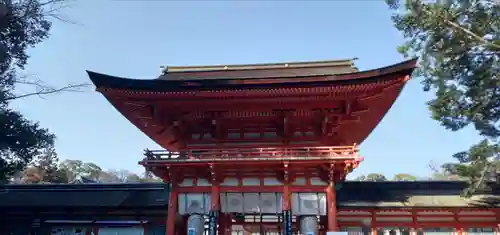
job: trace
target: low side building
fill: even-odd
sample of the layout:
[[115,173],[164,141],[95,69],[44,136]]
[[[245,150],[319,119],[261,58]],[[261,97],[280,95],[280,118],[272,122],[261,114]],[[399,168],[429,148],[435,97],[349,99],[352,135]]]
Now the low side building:
[[0,186],[0,234],[13,234],[17,235],[34,234],[79,234],[84,235],[89,234],[124,234],[140,234],[157,235],[164,234],[164,223],[166,216],[168,201],[168,187],[164,184],[41,184],[39,185],[8,185]]
[[[76,184],[8,185],[0,186],[0,234],[13,234],[18,235],[37,234],[126,235],[164,235],[168,209],[169,187],[165,184],[149,184]],[[410,234],[498,234],[500,191],[494,186],[468,199],[459,195],[466,185],[462,182],[449,181],[385,182],[351,182],[338,185],[337,191],[338,222],[341,231],[347,231],[353,234],[370,234],[374,235],[393,234],[403,235]],[[276,222],[267,220],[275,218],[264,213],[242,214],[233,213],[231,217],[231,234],[276,234],[275,228]],[[177,235],[186,234],[185,218],[177,214]],[[307,200],[302,200],[303,209],[321,210],[318,205],[308,204]]]

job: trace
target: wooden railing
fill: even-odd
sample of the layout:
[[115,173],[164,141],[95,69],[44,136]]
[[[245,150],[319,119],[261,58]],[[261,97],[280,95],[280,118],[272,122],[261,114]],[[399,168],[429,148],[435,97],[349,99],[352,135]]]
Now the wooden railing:
[[189,150],[178,152],[171,152],[164,150],[145,150],[145,158],[143,163],[168,162],[192,162],[215,161],[242,161],[255,160],[259,161],[272,160],[311,160],[334,159],[346,159],[359,160],[363,159],[359,155],[357,145],[351,146],[320,147],[302,148],[268,148],[224,149]]

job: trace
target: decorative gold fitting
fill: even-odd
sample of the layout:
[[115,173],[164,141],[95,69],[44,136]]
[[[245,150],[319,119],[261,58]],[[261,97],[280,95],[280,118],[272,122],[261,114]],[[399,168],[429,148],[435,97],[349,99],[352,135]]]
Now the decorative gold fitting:
[[354,168],[353,167],[351,163],[347,163],[345,166],[344,171],[344,173],[348,173],[352,172]]
[[288,182],[289,178],[288,165],[289,167],[288,163],[284,163],[284,167],[283,178],[285,182]]

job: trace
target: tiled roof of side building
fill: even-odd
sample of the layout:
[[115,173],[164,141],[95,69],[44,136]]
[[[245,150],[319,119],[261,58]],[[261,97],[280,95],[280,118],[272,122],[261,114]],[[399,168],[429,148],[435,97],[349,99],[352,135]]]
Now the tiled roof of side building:
[[340,207],[351,207],[355,208],[364,207],[370,208],[377,207],[432,207],[436,208],[447,207],[500,207],[500,189],[492,182],[490,189],[478,193],[469,198],[462,197],[461,194],[467,186],[465,181],[411,181],[401,182],[397,181],[375,182],[355,182],[351,181],[343,184],[337,195],[337,202]]
[[[158,207],[167,207],[169,187],[165,184],[159,183],[148,183],[146,184],[53,184],[29,185],[6,185],[0,186],[0,210],[11,208],[46,207],[71,207],[75,208],[96,207],[138,208],[143,207],[153,208]],[[434,207],[500,207],[500,188],[496,187],[496,184],[492,184],[491,189],[477,194],[470,198],[460,197],[461,193],[466,186],[465,182],[453,181],[424,181],[402,182],[391,181],[385,182],[361,182],[349,181],[343,183],[337,194],[337,202],[340,207]]]
[[164,184],[148,184],[50,184],[28,185],[6,185],[0,186],[0,209],[12,207],[95,207],[110,207],[133,208],[149,206],[154,207],[164,207],[168,205],[168,185]]

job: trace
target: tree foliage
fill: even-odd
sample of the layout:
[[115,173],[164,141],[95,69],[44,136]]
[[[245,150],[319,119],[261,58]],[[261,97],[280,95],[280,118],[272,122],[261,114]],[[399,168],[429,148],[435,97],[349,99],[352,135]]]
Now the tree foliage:
[[427,180],[436,181],[452,181],[463,180],[463,177],[461,177],[457,175],[452,173],[446,166],[446,164],[443,166],[438,166],[431,162],[428,166],[432,172],[431,176],[427,178]]
[[399,173],[395,175],[394,174],[393,180],[396,181],[416,181],[417,179],[417,177],[406,173]]
[[[354,179],[354,181],[362,181],[381,182],[388,181],[387,177],[385,175],[378,173],[369,173],[371,174],[363,175],[359,176]],[[416,181],[418,177],[405,173],[399,173],[395,175],[394,176],[392,180],[395,181]]]
[[163,182],[159,179],[154,177],[146,176],[141,177],[137,174],[127,170],[109,170],[105,171],[101,167],[94,163],[88,162],[84,162],[80,160],[64,160],[58,164],[57,155],[53,150],[45,152],[27,167],[12,183],[25,184],[36,184],[59,183],[79,183],[83,181],[88,181],[96,183],[132,183],[155,182]]
[[[106,175],[108,179],[104,182],[116,183],[140,183],[144,181],[145,180],[138,175],[134,173],[127,170],[109,170],[105,172],[104,172],[103,176]],[[102,177],[103,181],[104,181],[104,177]]]
[[[47,151],[53,151],[53,147],[55,136],[35,122],[28,120],[20,113],[10,108],[9,103],[14,100],[37,95],[44,95],[86,86],[85,84],[70,85],[58,88],[50,86],[41,79],[25,75],[25,70],[29,57],[27,50],[48,38],[50,34],[51,24],[50,20],[54,18],[61,19],[57,14],[59,9],[64,6],[66,0],[0,0],[0,137],[0,183],[4,183],[16,173],[24,169],[33,159]],[[18,87],[29,88],[33,91],[26,93],[15,92]]]
[[0,182],[5,182],[18,171],[20,171],[36,157],[42,154],[53,146],[55,137],[53,134],[49,133],[47,129],[42,128],[36,123],[26,120],[21,114],[6,107],[0,106],[0,134],[1,138],[0,143]]
[[30,80],[25,76],[20,75],[20,72],[24,71],[26,65],[29,57],[27,53],[27,50],[48,38],[52,23],[51,24],[50,17],[54,12],[54,8],[64,1],[56,0],[43,2],[38,0],[0,0],[0,34],[1,32],[0,42],[0,101],[4,104],[12,100],[22,97],[28,96],[31,94],[15,94],[14,89],[19,85],[26,84],[39,86],[40,81]]
[[94,181],[98,181],[102,170],[99,166],[93,163],[85,162],[78,160],[65,160],[60,163],[58,167],[60,171],[64,172],[66,176],[67,182],[72,182],[80,177],[84,177]]
[[443,165],[451,173],[468,178],[471,184],[469,193],[482,186],[490,173],[495,171],[498,160],[500,129],[499,123],[500,115],[500,1],[492,0],[448,0],[434,1],[412,0],[388,0],[390,8],[395,11],[392,17],[395,27],[402,32],[407,41],[397,49],[406,57],[421,56],[417,73],[423,80],[424,91],[433,91],[436,97],[427,103],[432,117],[449,130],[457,131],[471,124],[485,139],[467,150],[453,155],[459,162]]
[[387,181],[387,179],[383,174],[375,173],[371,173],[367,175],[362,175],[354,179],[356,181],[367,181],[378,182]]

